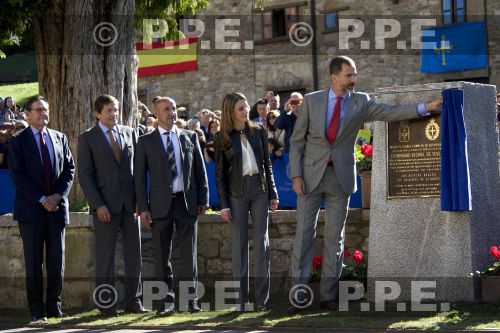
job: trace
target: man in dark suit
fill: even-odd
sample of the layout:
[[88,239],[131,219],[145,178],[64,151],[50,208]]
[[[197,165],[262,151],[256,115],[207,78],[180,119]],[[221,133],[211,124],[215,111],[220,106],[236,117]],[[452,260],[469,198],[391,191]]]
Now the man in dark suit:
[[[49,105],[43,96],[34,96],[26,104],[26,115],[30,126],[12,137],[8,156],[10,173],[16,188],[14,204],[14,219],[18,221],[23,245],[25,261],[27,295],[29,308],[34,322],[46,320],[45,316],[52,317],[62,317],[66,315],[61,311],[61,295],[64,271],[64,245],[65,225],[69,223],[68,196],[73,180],[75,167],[67,139],[64,134],[46,127],[49,121]],[[44,298],[42,265],[45,246],[47,282],[46,298]]]
[[[167,97],[161,97],[154,102],[153,111],[158,120],[158,128],[153,132],[139,138],[135,158],[135,183],[138,206],[141,222],[145,228],[152,229],[156,277],[168,285],[168,294],[164,301],[164,306],[157,313],[164,316],[175,311],[173,287],[173,275],[171,261],[173,229],[175,225],[182,263],[179,281],[188,282],[190,297],[188,308],[190,312],[197,312],[201,311],[197,304],[197,216],[205,213],[208,203],[208,192],[207,177],[202,154],[196,132],[178,128],[174,125],[177,118],[175,101]],[[149,193],[147,189],[147,173],[149,173]]]
[[[127,312],[138,313],[149,312],[142,305],[140,300],[141,290],[141,251],[140,226],[134,215],[136,205],[133,172],[133,160],[137,137],[135,130],[129,127],[117,124],[118,117],[119,103],[115,97],[108,95],[101,95],[96,99],[95,104],[96,117],[98,121],[97,125],[80,134],[78,142],[78,174],[81,187],[90,206],[90,212],[93,216],[93,220],[95,235],[95,256],[96,288],[105,284],[114,286],[115,275],[114,264],[116,243],[118,232],[122,231],[123,247],[123,256],[125,264],[125,304]],[[114,305],[108,308],[109,304],[96,304],[99,308],[103,317],[111,317],[117,314]]]

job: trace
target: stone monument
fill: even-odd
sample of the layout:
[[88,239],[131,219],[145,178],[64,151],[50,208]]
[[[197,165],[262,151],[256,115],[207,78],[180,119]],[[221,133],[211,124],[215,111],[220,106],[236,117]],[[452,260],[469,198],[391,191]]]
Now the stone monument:
[[[376,294],[389,292],[374,289],[375,281],[397,281],[401,288],[399,297],[393,300],[411,300],[411,281],[434,281],[435,285],[430,292],[435,294],[435,301],[479,300],[480,296],[480,285],[477,280],[469,277],[471,272],[482,269],[492,263],[488,251],[490,246],[498,244],[500,239],[500,192],[498,131],[496,117],[495,86],[462,82],[453,82],[378,89],[372,96],[376,101],[390,104],[413,103],[432,100],[441,94],[443,89],[456,88],[464,91],[464,104],[463,113],[468,143],[467,147],[470,178],[472,211],[452,212],[441,211],[441,201],[434,177],[440,174],[440,158],[432,160],[424,171],[412,179],[403,173],[402,178],[393,160],[389,161],[388,123],[374,122],[374,158],[372,174],[372,184],[369,249],[368,290],[369,298],[376,301]],[[437,157],[441,149],[436,144],[410,145],[407,152],[411,153],[407,162],[411,164],[420,157]],[[439,128],[439,119],[429,119],[425,129],[428,136],[436,138],[436,132]],[[405,136],[411,129],[404,122],[398,129],[402,141],[406,140]],[[405,158],[404,150],[392,151]],[[432,142],[439,143],[440,138]]]

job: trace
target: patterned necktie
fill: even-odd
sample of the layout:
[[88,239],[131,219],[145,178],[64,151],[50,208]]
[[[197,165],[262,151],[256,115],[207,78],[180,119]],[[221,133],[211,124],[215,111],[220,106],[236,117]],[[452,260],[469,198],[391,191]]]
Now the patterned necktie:
[[334,107],[332,116],[326,135],[326,137],[330,144],[333,144],[335,140],[337,132],[337,128],[339,123],[340,115],[340,108],[342,97],[338,96]]
[[42,131],[38,132],[39,137],[40,147],[42,157],[43,177],[44,179],[45,195],[50,195],[51,193],[52,175],[52,165],[49,152],[44,139],[43,135]]
[[163,134],[167,135],[166,150],[172,176],[172,179],[176,178],[177,174],[177,170],[175,156],[173,144],[170,138],[170,132],[166,132]]
[[110,128],[108,131],[108,134],[111,145],[111,147],[113,151],[113,153],[117,162],[120,162],[121,160],[121,150],[119,146],[114,137],[113,132]]

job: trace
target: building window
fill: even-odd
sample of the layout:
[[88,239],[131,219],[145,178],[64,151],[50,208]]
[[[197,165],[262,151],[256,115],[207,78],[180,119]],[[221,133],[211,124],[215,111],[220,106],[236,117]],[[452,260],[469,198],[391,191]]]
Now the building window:
[[325,18],[325,31],[331,32],[332,31],[338,31],[338,18],[337,11],[333,11],[329,12],[326,12],[324,16]]
[[465,0],[442,0],[443,22],[443,24],[447,24],[460,23],[465,22]]
[[276,38],[288,36],[291,26],[297,22],[297,7],[290,7],[284,8],[263,11],[262,22],[263,22],[262,37],[263,40]]

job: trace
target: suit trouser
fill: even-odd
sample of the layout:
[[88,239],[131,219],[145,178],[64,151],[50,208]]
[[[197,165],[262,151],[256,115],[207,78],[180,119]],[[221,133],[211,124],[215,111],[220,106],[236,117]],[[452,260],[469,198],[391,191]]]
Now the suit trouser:
[[134,219],[133,213],[123,210],[118,214],[113,214],[109,223],[103,223],[98,220],[97,215],[93,215],[93,220],[95,240],[95,257],[96,287],[103,284],[115,285],[115,252],[118,233],[121,231],[122,235],[122,248],[125,272],[125,306],[130,306],[141,303],[139,299],[141,292],[141,271],[142,267],[140,229],[139,221]]
[[175,299],[172,264],[171,263],[173,231],[174,233],[174,225],[177,235],[177,242],[179,247],[181,258],[181,267],[179,281],[187,282],[190,300],[197,300],[197,216],[189,216],[183,196],[173,198],[168,215],[164,218],[153,220],[152,229],[152,234],[154,247],[155,273],[156,279],[165,282],[168,287],[168,293],[162,302],[162,306],[166,303],[173,303]]
[[322,199],[325,199],[325,220],[323,246],[323,261],[320,286],[320,301],[337,300],[338,283],[342,272],[344,246],[345,226],[350,195],[342,190],[333,166],[327,166],[324,176],[317,187],[312,191],[297,199],[297,226],[291,261],[291,271],[294,284],[308,284],[311,272],[314,249],[314,240],[316,233],[317,219]]
[[240,292],[239,305],[244,309],[244,304],[248,302],[249,278],[248,268],[249,264],[248,247],[248,212],[250,211],[253,233],[253,244],[255,275],[254,286],[255,301],[258,306],[267,305],[269,300],[270,278],[270,263],[269,248],[268,225],[268,217],[269,197],[268,192],[263,192],[260,175],[243,177],[243,182],[242,197],[236,197],[230,196],[230,205],[232,217],[232,264],[233,276],[235,280],[240,282]]
[[[54,219],[50,213],[46,213],[43,220],[35,223],[19,222],[19,228],[23,243],[26,277],[27,298],[30,311],[32,316],[45,316],[46,313],[50,315],[55,315],[61,312],[61,296],[64,272],[64,247],[65,225],[62,221]],[[46,300],[44,303],[43,278],[42,268],[44,253],[44,245],[45,247],[47,279]]]

